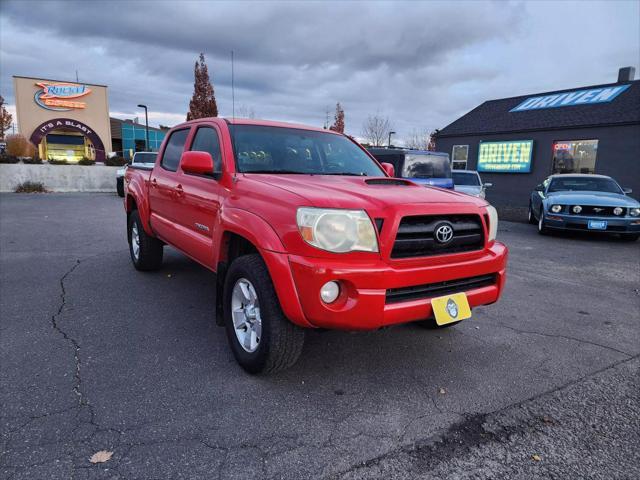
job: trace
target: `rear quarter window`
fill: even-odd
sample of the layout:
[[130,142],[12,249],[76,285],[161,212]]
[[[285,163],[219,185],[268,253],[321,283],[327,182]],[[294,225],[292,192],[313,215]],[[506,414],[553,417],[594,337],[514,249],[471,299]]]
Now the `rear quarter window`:
[[170,136],[164,151],[161,163],[161,166],[166,169],[174,172],[177,170],[184,147],[189,133],[189,129],[184,129],[175,131]]

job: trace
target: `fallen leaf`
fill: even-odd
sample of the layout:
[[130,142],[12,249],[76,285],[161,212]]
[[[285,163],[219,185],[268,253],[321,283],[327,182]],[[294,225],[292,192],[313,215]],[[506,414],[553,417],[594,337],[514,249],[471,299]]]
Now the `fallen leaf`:
[[102,450],[95,453],[94,453],[90,459],[90,462],[95,464],[98,463],[102,463],[106,462],[112,458],[113,452],[111,451]]
[[554,424],[554,420],[550,417],[545,415],[545,416],[542,417],[542,421],[547,424]]
[[442,387],[439,388],[439,393],[443,395],[446,394],[446,389]]
[[537,462],[541,461],[541,457],[539,455],[535,454],[533,454],[532,457],[533,460]]

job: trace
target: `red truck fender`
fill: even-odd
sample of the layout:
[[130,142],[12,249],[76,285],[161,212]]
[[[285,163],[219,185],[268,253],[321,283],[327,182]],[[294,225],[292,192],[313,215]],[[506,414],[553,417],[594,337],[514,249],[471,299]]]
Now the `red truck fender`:
[[228,234],[231,233],[244,238],[256,248],[262,257],[268,269],[283,312],[289,320],[298,325],[306,327],[314,327],[307,321],[301,306],[289,264],[287,252],[278,235],[268,222],[261,217],[247,210],[224,207],[220,210],[220,224],[214,244],[222,246],[217,251],[216,265],[221,284],[226,272],[220,270],[222,265],[228,266]]
[[150,217],[150,212],[148,200],[148,195],[146,195],[140,190],[141,186],[138,182],[129,182],[127,186],[127,193],[125,199],[125,208],[128,216],[133,210],[137,209],[145,232],[149,235],[155,237],[149,221]]

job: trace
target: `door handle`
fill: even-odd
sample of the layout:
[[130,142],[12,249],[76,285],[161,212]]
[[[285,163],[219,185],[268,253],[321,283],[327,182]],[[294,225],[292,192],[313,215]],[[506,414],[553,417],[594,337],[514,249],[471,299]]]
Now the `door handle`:
[[178,184],[174,189],[176,193],[178,196],[182,196],[184,193],[184,192],[183,188],[181,184]]
[[151,187],[157,187],[157,181],[154,177],[151,181]]

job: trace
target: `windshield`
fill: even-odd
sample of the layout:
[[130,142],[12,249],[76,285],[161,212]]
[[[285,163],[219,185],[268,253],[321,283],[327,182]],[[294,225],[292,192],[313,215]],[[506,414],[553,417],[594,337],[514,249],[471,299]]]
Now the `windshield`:
[[289,128],[249,125],[230,125],[235,150],[238,170],[244,173],[281,173],[333,175],[386,176],[378,164],[361,149],[346,137],[329,133]]
[[451,178],[451,170],[448,157],[439,155],[421,154],[406,154],[402,175],[405,178]]
[[133,163],[155,163],[156,157],[157,157],[157,153],[149,152],[137,152],[134,156]]
[[455,185],[470,186],[480,186],[479,176],[475,173],[467,172],[453,172],[452,174],[454,183]]
[[547,192],[572,191],[595,191],[622,194],[622,190],[616,182],[610,178],[588,177],[569,177],[565,178],[556,178],[552,180]]

